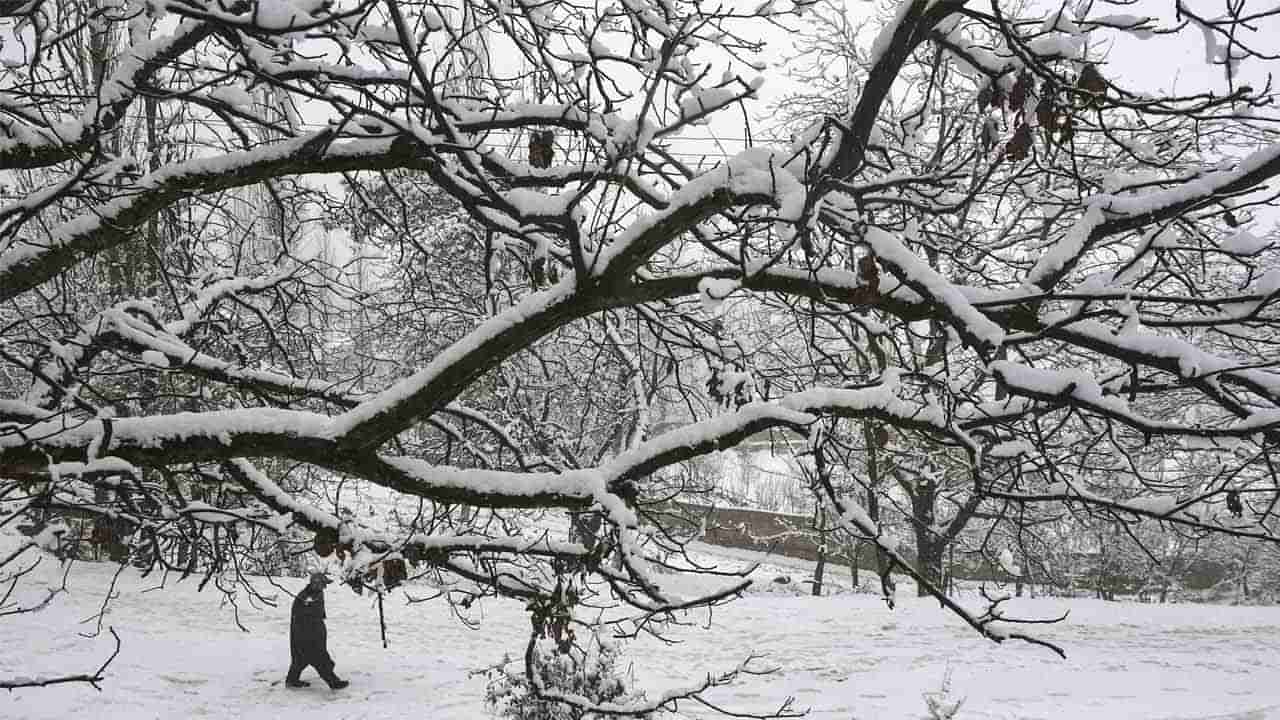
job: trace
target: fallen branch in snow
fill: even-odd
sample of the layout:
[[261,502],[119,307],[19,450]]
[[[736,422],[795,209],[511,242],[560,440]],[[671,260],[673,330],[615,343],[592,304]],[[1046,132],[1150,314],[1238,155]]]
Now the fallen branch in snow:
[[8,679],[0,680],[0,689],[12,691],[16,689],[27,688],[44,687],[61,684],[81,682],[89,684],[95,689],[101,691],[100,683],[105,679],[104,672],[119,654],[121,647],[120,637],[113,627],[108,628],[115,641],[115,647],[112,653],[102,665],[93,674],[83,674],[48,677],[39,676],[35,677],[16,676]]

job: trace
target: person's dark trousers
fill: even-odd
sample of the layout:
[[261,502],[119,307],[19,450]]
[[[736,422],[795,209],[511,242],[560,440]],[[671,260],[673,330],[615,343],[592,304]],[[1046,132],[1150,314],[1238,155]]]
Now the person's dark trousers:
[[339,682],[338,676],[333,673],[334,662],[327,651],[323,657],[304,657],[299,655],[293,656],[289,665],[289,674],[285,675],[284,682],[290,684],[296,684],[302,673],[308,666],[315,667],[316,673],[331,688]]
[[334,664],[331,659],[326,658],[318,661],[314,661],[304,658],[293,658],[285,682],[290,685],[299,683],[301,672],[309,666],[314,667],[321,678],[331,687],[340,682],[333,670]]

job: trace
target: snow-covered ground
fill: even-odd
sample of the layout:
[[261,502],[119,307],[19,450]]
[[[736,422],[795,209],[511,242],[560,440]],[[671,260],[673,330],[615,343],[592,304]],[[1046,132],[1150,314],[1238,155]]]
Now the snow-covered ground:
[[[675,633],[682,643],[634,642],[627,647],[639,682],[652,689],[689,682],[704,671],[729,668],[751,652],[765,653],[776,674],[715,691],[712,697],[732,709],[762,711],[790,696],[814,718],[870,720],[925,717],[924,692],[938,692],[949,673],[952,699],[964,699],[959,720],[1047,718],[1267,720],[1280,717],[1280,608],[1108,603],[1090,600],[1025,599],[1009,603],[1011,611],[1042,617],[1070,609],[1069,620],[1041,631],[1069,652],[1065,661],[1038,647],[984,642],[930,602],[904,597],[893,612],[874,596],[846,593],[818,599],[790,593],[768,581],[782,571],[800,579],[805,564],[787,561],[792,567],[766,567],[759,573],[764,589],[713,613],[711,631],[700,624]],[[100,692],[82,684],[0,694],[0,719],[108,718],[430,718],[440,720],[484,719],[484,677],[468,674],[522,650],[528,620],[518,603],[490,602],[474,613],[480,629],[464,627],[442,603],[405,604],[402,594],[387,605],[391,647],[381,649],[376,609],[370,600],[335,585],[327,591],[330,647],[350,688],[335,693],[318,682],[306,690],[289,690],[280,683],[288,662],[288,595],[279,589],[277,607],[255,607],[240,597],[241,632],[217,591],[196,592],[194,579],[153,591],[159,580],[123,572],[106,623],[117,628],[124,645]],[[95,639],[79,636],[95,628],[82,620],[96,614],[112,576],[111,567],[79,564],[71,575],[70,591],[41,613],[0,619],[0,677],[92,671],[109,653],[114,644],[105,631]],[[281,586],[296,591],[301,581],[285,580]],[[847,570],[835,568],[836,579],[848,582]]]

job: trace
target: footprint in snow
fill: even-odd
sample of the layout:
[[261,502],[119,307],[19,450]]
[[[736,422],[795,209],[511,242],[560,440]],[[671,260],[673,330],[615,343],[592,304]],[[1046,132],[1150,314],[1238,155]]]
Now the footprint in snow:
[[208,679],[204,677],[192,676],[160,675],[161,679],[165,680],[171,683],[181,685],[202,685],[207,683]]

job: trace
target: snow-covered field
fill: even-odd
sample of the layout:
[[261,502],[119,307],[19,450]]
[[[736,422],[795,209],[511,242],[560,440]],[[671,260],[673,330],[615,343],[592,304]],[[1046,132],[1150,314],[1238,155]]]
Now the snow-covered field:
[[[678,632],[679,645],[634,642],[627,649],[639,681],[653,689],[688,682],[707,670],[726,669],[754,650],[779,669],[774,675],[716,691],[712,697],[731,709],[762,711],[790,696],[813,717],[867,720],[925,717],[924,692],[938,692],[949,673],[952,699],[965,699],[957,718],[1050,718],[1263,720],[1280,717],[1280,608],[1134,604],[1044,599],[1011,601],[1010,610],[1041,617],[1070,609],[1068,621],[1042,633],[1067,648],[1067,660],[1028,645],[996,645],[980,639],[932,603],[903,597],[898,609],[890,612],[875,596],[848,594],[817,598],[762,591],[714,612],[712,630],[694,626]],[[231,609],[213,589],[197,594],[194,579],[156,591],[157,579],[122,573],[107,621],[122,635],[123,648],[100,692],[81,684],[0,694],[0,718],[258,718],[430,718],[434,720],[484,719],[484,678],[468,673],[521,651],[527,620],[519,604],[491,601],[474,614],[480,629],[465,628],[442,603],[405,604],[402,595],[387,604],[391,648],[381,648],[376,609],[369,600],[336,585],[328,590],[330,648],[351,687],[334,693],[318,682],[304,690],[287,690],[280,681],[288,663],[288,595],[278,589],[278,607],[252,607],[242,596],[239,611],[247,633],[236,628]],[[94,630],[92,621],[112,576],[111,567],[80,564],[71,575],[70,591],[41,613],[0,619],[0,677],[92,671],[114,645],[106,631],[94,640],[78,635]],[[768,590],[770,577],[787,569],[770,566],[759,573]],[[287,579],[282,586],[295,591],[301,582]]]

